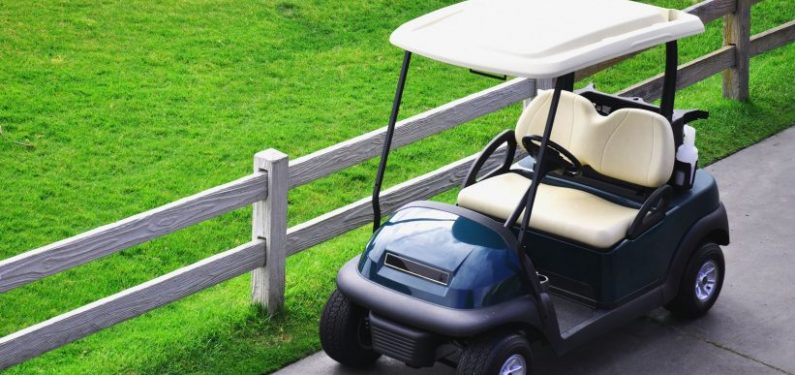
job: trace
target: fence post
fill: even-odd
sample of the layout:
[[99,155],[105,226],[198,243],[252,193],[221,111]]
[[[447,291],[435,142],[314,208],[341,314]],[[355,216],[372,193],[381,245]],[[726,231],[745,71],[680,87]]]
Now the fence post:
[[538,90],[547,90],[554,89],[555,85],[555,79],[553,78],[550,78],[546,79],[539,79],[536,81],[536,85]]
[[735,56],[735,63],[734,67],[726,70],[722,73],[723,79],[723,94],[726,98],[738,100],[747,100],[749,95],[750,31],[750,25],[751,19],[750,12],[752,0],[736,0],[736,8],[734,12],[724,16],[724,46],[730,45],[734,46]]
[[522,101],[522,107],[523,109],[528,107],[533,99],[537,96],[537,80],[535,79],[528,79],[527,81],[529,86],[530,96],[526,99]]
[[555,79],[529,79],[530,88],[531,96],[527,99],[523,100],[523,108],[527,108],[531,102],[537,95],[539,90],[545,90],[554,89],[555,83]]
[[274,149],[269,149],[257,153],[254,157],[254,173],[266,172],[268,176],[267,182],[268,192],[266,199],[255,203],[253,209],[252,238],[265,240],[266,261],[265,265],[252,271],[251,284],[251,291],[253,302],[266,308],[269,314],[274,314],[280,311],[284,303],[285,283],[285,271],[286,249],[285,245],[287,224],[288,158],[286,154]]

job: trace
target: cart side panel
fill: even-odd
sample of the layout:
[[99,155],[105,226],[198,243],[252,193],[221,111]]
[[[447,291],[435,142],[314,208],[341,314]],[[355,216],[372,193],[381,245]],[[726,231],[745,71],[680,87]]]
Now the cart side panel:
[[677,193],[665,219],[635,240],[624,240],[609,250],[595,249],[537,232],[531,232],[528,249],[532,260],[539,270],[550,277],[550,284],[572,297],[595,306],[606,308],[615,307],[663,283],[666,278],[669,267],[682,238],[697,221],[717,209],[720,204],[717,186],[711,174],[699,169],[693,189]]

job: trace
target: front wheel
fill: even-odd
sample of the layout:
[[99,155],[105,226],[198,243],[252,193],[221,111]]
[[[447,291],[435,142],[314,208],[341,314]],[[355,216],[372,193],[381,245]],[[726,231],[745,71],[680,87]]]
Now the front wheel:
[[714,243],[705,243],[692,256],[683,274],[677,295],[666,307],[670,311],[677,317],[688,319],[697,318],[706,314],[716,301],[721,290],[725,273],[725,264],[723,254],[720,247]]
[[487,336],[476,340],[464,348],[457,369],[457,375],[525,375],[532,374],[532,361],[530,344],[527,339],[517,334]]
[[355,305],[336,288],[329,298],[324,309],[320,323],[320,338],[321,346],[328,356],[343,365],[354,368],[364,368],[370,366],[379,358],[380,354],[372,350],[370,331],[367,323],[367,310]]

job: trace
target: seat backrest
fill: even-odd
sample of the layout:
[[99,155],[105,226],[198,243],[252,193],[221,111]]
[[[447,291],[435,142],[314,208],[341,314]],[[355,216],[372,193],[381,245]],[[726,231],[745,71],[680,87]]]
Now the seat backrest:
[[[673,169],[675,154],[673,133],[667,120],[659,114],[645,110],[630,108],[617,109],[607,116],[600,115],[586,98],[571,92],[563,91],[556,114],[551,139],[567,149],[578,158],[583,165],[587,165],[600,174],[637,185],[654,188],[661,186],[669,180]],[[517,140],[520,145],[523,136],[543,134],[552,96],[552,89],[540,93],[521,114],[515,130]]]

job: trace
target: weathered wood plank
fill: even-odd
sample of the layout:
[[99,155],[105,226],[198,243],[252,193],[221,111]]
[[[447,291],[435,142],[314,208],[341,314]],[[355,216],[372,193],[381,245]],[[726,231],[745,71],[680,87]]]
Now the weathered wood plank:
[[[454,101],[399,122],[396,126],[392,146],[394,148],[406,145],[492,112],[529,97],[531,85],[528,79],[518,78]],[[290,166],[290,188],[294,188],[379,155],[383,143],[386,127],[373,131],[337,144],[291,161]]]
[[125,219],[31,251],[0,261],[0,293],[113,253],[247,205],[266,198],[267,174],[248,176],[157,208],[130,217]]
[[8,367],[91,334],[105,328],[134,317],[249,271],[262,265],[264,261],[264,241],[258,240],[203,260],[150,281],[9,335],[0,339],[0,369]]
[[795,41],[795,20],[791,21],[757,34],[751,37],[750,53],[752,57]]
[[736,8],[736,0],[707,0],[694,5],[683,10],[685,12],[698,16],[702,21],[705,24],[726,15],[734,12]]
[[267,199],[255,203],[253,209],[252,234],[253,240],[264,239],[266,244],[266,265],[252,271],[251,284],[252,301],[266,308],[269,314],[273,315],[280,311],[284,304],[285,284],[285,270],[286,260],[285,243],[287,224],[288,166],[288,158],[286,154],[274,149],[269,149],[254,155],[254,173],[265,172],[269,176],[267,189],[269,193]]
[[[682,89],[720,72],[725,69],[734,65],[734,53],[732,45],[717,50],[700,58],[679,66],[677,77],[677,89]],[[663,74],[659,74],[647,80],[641,82],[619,92],[618,95],[629,97],[640,97],[647,101],[651,101],[660,98],[663,82]]]
[[[372,218],[371,196],[320,216],[316,218],[290,228],[287,232],[287,254],[291,255],[310,247],[371,222]],[[450,164],[437,170],[402,183],[387,190],[380,196],[383,213],[390,213],[402,205],[412,201],[424,199],[434,196],[460,184],[466,176],[471,165],[478,155],[476,154]],[[481,171],[487,171],[499,165],[506,151],[505,148],[500,148],[483,167]]]
[[735,64],[731,67],[723,71],[723,93],[724,97],[737,100],[747,100],[749,95],[749,77],[750,53],[749,55],[750,44],[751,0],[736,0],[737,3],[735,12],[728,14],[724,17],[724,46],[734,46],[735,60]]

